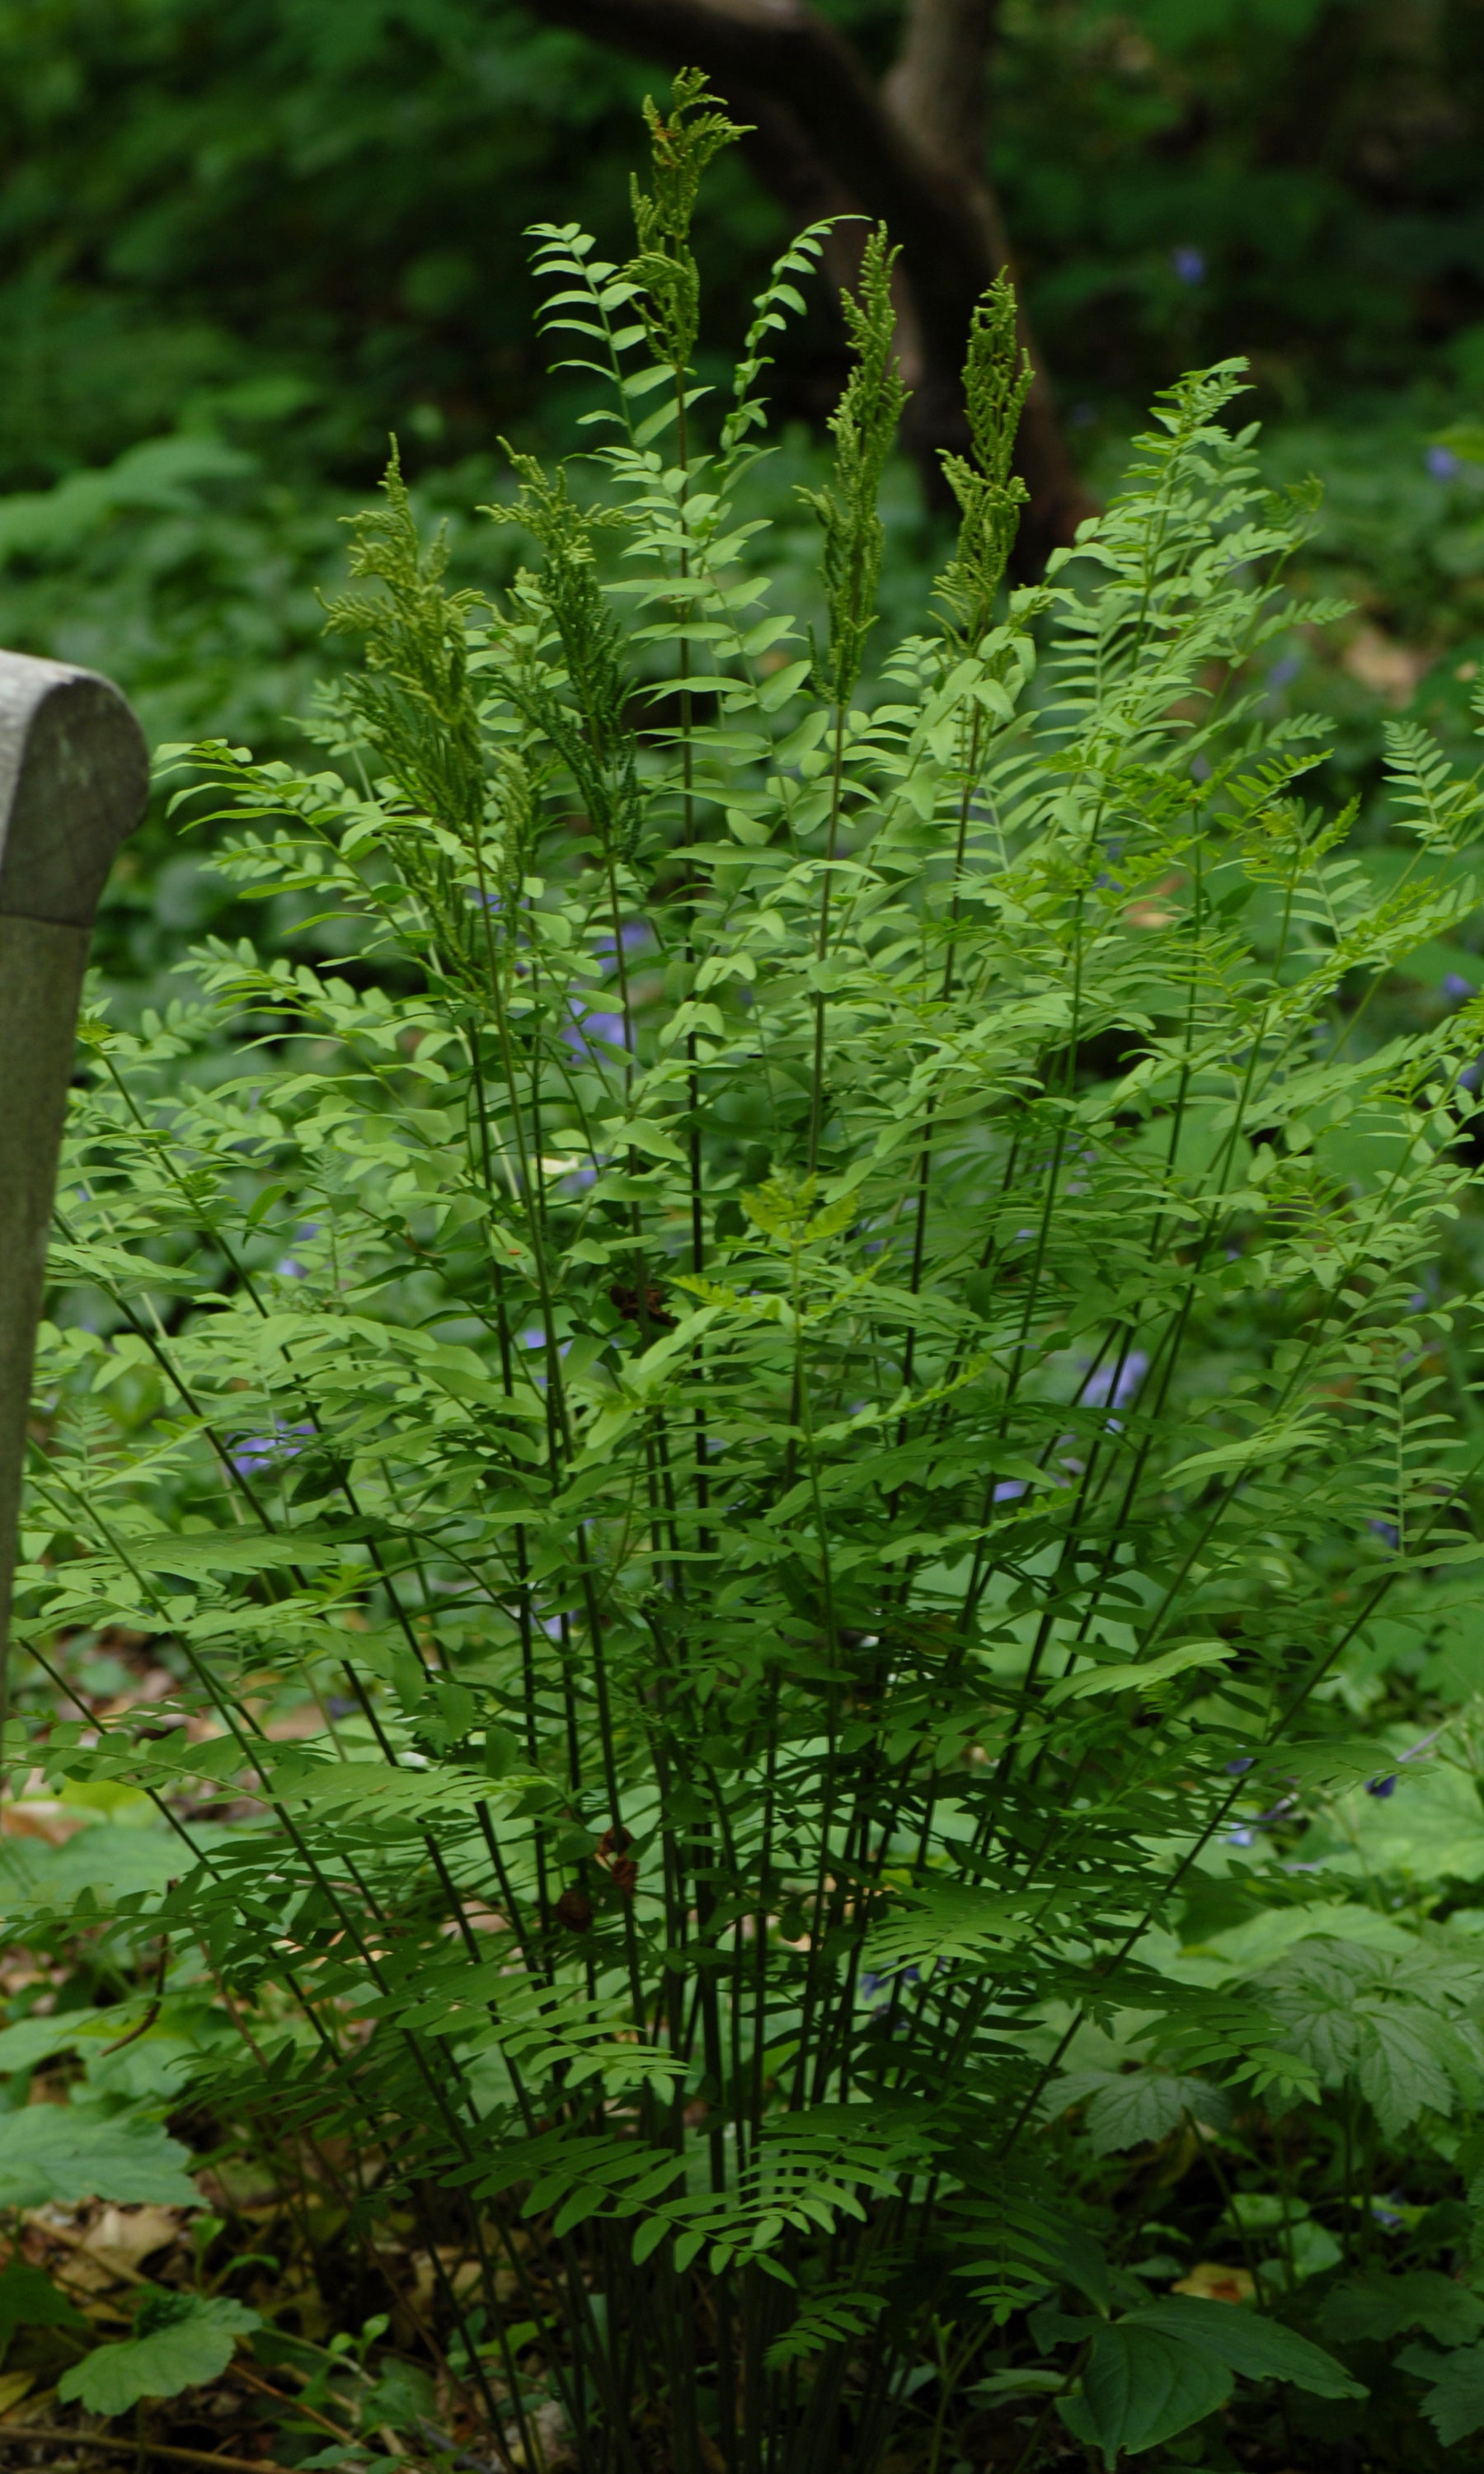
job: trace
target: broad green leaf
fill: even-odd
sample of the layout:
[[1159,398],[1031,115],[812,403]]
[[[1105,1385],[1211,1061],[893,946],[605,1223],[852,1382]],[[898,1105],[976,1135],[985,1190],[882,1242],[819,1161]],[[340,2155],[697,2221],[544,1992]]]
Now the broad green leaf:
[[1142,2308],[1120,2324],[1158,2330],[1191,2345],[1248,2379],[1284,2381],[1317,2396],[1331,2398],[1365,2397],[1367,2389],[1319,2346],[1281,2323],[1237,2305],[1174,2294]]
[[[1330,1872],[1352,1873],[1367,1880],[1378,1874],[1394,1874],[1404,1880],[1432,1882],[1450,1876],[1469,1880],[1484,1879],[1484,1809],[1475,1779],[1452,1763],[1434,1758],[1423,1762],[1391,1764],[1395,1790],[1381,1797],[1356,1787],[1321,1817],[1312,1831],[1313,1857]],[[1372,1777],[1386,1778],[1389,1764],[1371,1748]]]
[[189,2151],[153,2122],[100,2113],[80,2103],[33,2105],[0,2115],[0,2207],[32,2208],[53,2203],[71,2205],[90,2198],[187,2207],[200,2205],[199,2195],[184,2170]]
[[1417,2343],[1407,2347],[1397,2357],[1398,2366],[1429,2384],[1422,2405],[1445,2447],[1450,2447],[1484,2428],[1484,2343],[1472,2343],[1444,2356]]
[[1346,2281],[1327,2293],[1318,2322],[1324,2335],[1341,2343],[1368,2341],[1384,2341],[1416,2327],[1446,2346],[1465,2345],[1484,2332],[1484,2304],[1471,2289],[1438,2270],[1413,2270],[1392,2275],[1378,2273]]
[[419,2365],[391,2358],[382,2361],[376,2385],[363,2400],[362,2422],[372,2430],[385,2424],[393,2429],[418,2431],[420,2423],[436,2414],[436,2392],[430,2376]]
[[81,2403],[86,2411],[111,2417],[124,2413],[145,2397],[170,2397],[217,2378],[230,2361],[237,2337],[251,2333],[261,2324],[258,2315],[232,2300],[149,2290],[143,2295],[132,2339],[97,2347],[84,2362],[68,2368],[58,2385],[62,2401]]
[[1146,2068],[1127,2073],[1090,2070],[1068,2074],[1052,2093],[1065,2106],[1087,2100],[1086,2128],[1094,2155],[1103,2156],[1164,2139],[1189,2116],[1208,2122],[1224,2122],[1231,2109],[1220,2091],[1202,2080]]
[[17,2327],[58,2327],[84,2331],[88,2323],[74,2304],[42,2270],[19,2259],[13,2259],[0,2273],[0,2361],[4,2356]]
[[1154,2327],[1142,2327],[1126,2320],[1098,2328],[1091,2341],[1080,2394],[1058,2400],[1058,2413],[1075,2438],[1101,2450],[1105,2469],[1113,2469],[1121,2453],[1137,2455],[1173,2438],[1225,2404],[1233,2389],[1232,2372],[1219,2359]]

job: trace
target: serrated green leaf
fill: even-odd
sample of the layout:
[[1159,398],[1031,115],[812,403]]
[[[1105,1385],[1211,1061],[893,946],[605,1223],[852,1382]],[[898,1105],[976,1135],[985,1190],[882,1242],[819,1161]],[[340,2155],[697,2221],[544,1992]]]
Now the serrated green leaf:
[[1471,2289],[1440,2271],[1421,2269],[1389,2275],[1380,2272],[1349,2279],[1328,2292],[1320,2315],[1320,2332],[1336,2342],[1385,2341],[1416,2327],[1445,2345],[1458,2346],[1477,2338],[1484,2329],[1484,2303]]
[[1422,2406],[1445,2447],[1450,2447],[1484,2428],[1484,2343],[1474,2343],[1443,2356],[1416,2343],[1407,2347],[1397,2357],[1398,2366],[1429,2384]]

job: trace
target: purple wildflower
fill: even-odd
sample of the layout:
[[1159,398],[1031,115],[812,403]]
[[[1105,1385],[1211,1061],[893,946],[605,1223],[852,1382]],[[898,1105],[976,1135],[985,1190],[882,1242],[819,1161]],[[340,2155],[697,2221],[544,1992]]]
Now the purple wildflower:
[[882,1975],[864,1971],[859,1980],[860,1997],[869,2001],[881,1992],[890,1993],[896,1983],[905,1985],[921,1982],[921,1970],[916,1966],[910,1966],[892,1975]]
[[1205,280],[1207,270],[1206,254],[1199,248],[1189,244],[1178,246],[1170,252],[1169,262],[1173,272],[1182,282],[1191,286],[1199,285]]
[[304,1440],[314,1435],[315,1427],[311,1421],[300,1421],[289,1425],[279,1424],[272,1435],[244,1437],[229,1456],[232,1467],[241,1477],[250,1478],[272,1470],[283,1461],[293,1458],[304,1448]]
[[[304,1277],[303,1267],[292,1252],[280,1261],[275,1268],[280,1277],[300,1278]],[[318,1224],[306,1224],[296,1230],[291,1245],[297,1247],[314,1239],[320,1232]]]
[[1428,446],[1425,454],[1425,465],[1430,475],[1439,481],[1448,481],[1456,477],[1460,469],[1459,459],[1455,453],[1444,444],[1436,443]]
[[604,1043],[622,1050],[626,1047],[625,1025],[621,1015],[605,1011],[580,1011],[574,1002],[572,1021],[562,1032],[567,1044],[586,1056],[596,1056],[598,1053],[595,1043]]
[[1368,1783],[1366,1790],[1369,1795],[1379,1800],[1385,1800],[1391,1797],[1394,1792],[1398,1782],[1395,1774],[1390,1774]]
[[1147,1372],[1149,1360],[1145,1352],[1133,1348],[1120,1366],[1111,1364],[1089,1376],[1081,1395],[1085,1405],[1121,1407],[1134,1396]]
[[1460,973],[1451,971],[1445,975],[1441,984],[1441,991],[1445,997],[1453,1002],[1465,1002],[1475,993],[1474,984]]
[[[649,922],[641,919],[624,922],[620,930],[620,936],[623,949],[626,954],[645,948],[653,942],[653,931]],[[594,950],[599,955],[610,955],[615,951],[613,938],[610,935],[596,940]]]

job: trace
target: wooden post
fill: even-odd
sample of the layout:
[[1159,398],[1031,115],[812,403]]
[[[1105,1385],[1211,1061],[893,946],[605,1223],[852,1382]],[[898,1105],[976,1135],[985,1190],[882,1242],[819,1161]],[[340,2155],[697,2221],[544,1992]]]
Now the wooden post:
[[141,817],[148,790],[148,754],[139,725],[120,692],[101,675],[0,651],[0,1797],[5,1791],[4,1730],[9,1711],[6,1652],[31,1383],[60,1146],[73,1064],[78,1006],[97,905],[119,843]]

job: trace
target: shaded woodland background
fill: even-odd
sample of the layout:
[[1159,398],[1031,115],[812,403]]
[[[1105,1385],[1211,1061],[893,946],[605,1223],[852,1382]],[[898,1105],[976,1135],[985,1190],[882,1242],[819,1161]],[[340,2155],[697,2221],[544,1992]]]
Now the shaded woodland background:
[[[1365,641],[1332,689],[1364,773],[1370,708],[1440,693],[1484,624],[1484,505],[1478,473],[1437,438],[1484,408],[1484,4],[1472,0],[556,0],[539,12],[466,0],[18,0],[0,10],[0,328],[7,336],[0,443],[0,639],[103,664],[125,681],[158,737],[220,730],[265,744],[326,662],[314,587],[341,571],[339,515],[367,497],[394,430],[425,498],[463,511],[499,485],[498,436],[559,452],[580,443],[583,382],[546,373],[522,230],[536,220],[578,218],[622,253],[635,104],[682,55],[699,57],[760,133],[720,169],[703,211],[706,337],[719,356],[784,234],[822,206],[890,207],[927,308],[915,417],[920,468],[954,425],[943,386],[968,259],[1007,233],[1046,387],[1038,435],[1057,465],[1026,542],[1032,557],[1114,478],[1152,393],[1191,363],[1246,354],[1277,473],[1317,471],[1328,494],[1319,548],[1358,601]],[[784,348],[776,391],[806,462],[844,369],[840,317],[825,288]],[[896,562],[930,560],[934,519],[910,469],[897,491]],[[898,138],[933,175],[916,187],[892,150]],[[554,22],[560,15],[615,35],[624,50]],[[780,510],[796,473],[777,467]]]
[[[917,395],[886,497],[889,546],[882,647],[916,610],[946,539],[935,456],[958,437],[954,372],[969,302],[1008,244],[1041,377],[1023,433],[1034,497],[1019,554],[1029,570],[1117,479],[1153,394],[1189,365],[1243,354],[1273,481],[1323,485],[1323,512],[1299,587],[1351,599],[1345,622],[1298,635],[1270,670],[1270,694],[1333,721],[1326,793],[1373,803],[1385,719],[1406,710],[1465,754],[1484,637],[1484,464],[1460,451],[1484,413],[1484,0],[544,0],[540,10],[453,0],[14,0],[0,9],[0,643],[101,666],[125,684],[156,742],[221,736],[272,755],[303,744],[293,721],[338,661],[320,598],[345,575],[345,516],[371,497],[395,432],[423,516],[448,519],[455,577],[488,586],[507,573],[511,542],[473,511],[509,488],[500,439],[558,455],[582,447],[589,380],[548,367],[523,233],[534,222],[577,219],[624,255],[637,103],[695,58],[758,133],[720,163],[702,206],[703,375],[719,373],[773,254],[805,219],[830,209],[887,215],[904,244],[903,343]],[[192,936],[234,924],[225,889],[159,811],[116,872],[98,950],[126,1011],[158,997]],[[754,489],[780,582],[807,612],[813,532],[795,487],[815,479],[846,361],[836,292],[822,280],[773,373],[783,442]],[[841,226],[830,273],[847,280],[861,223]]]

